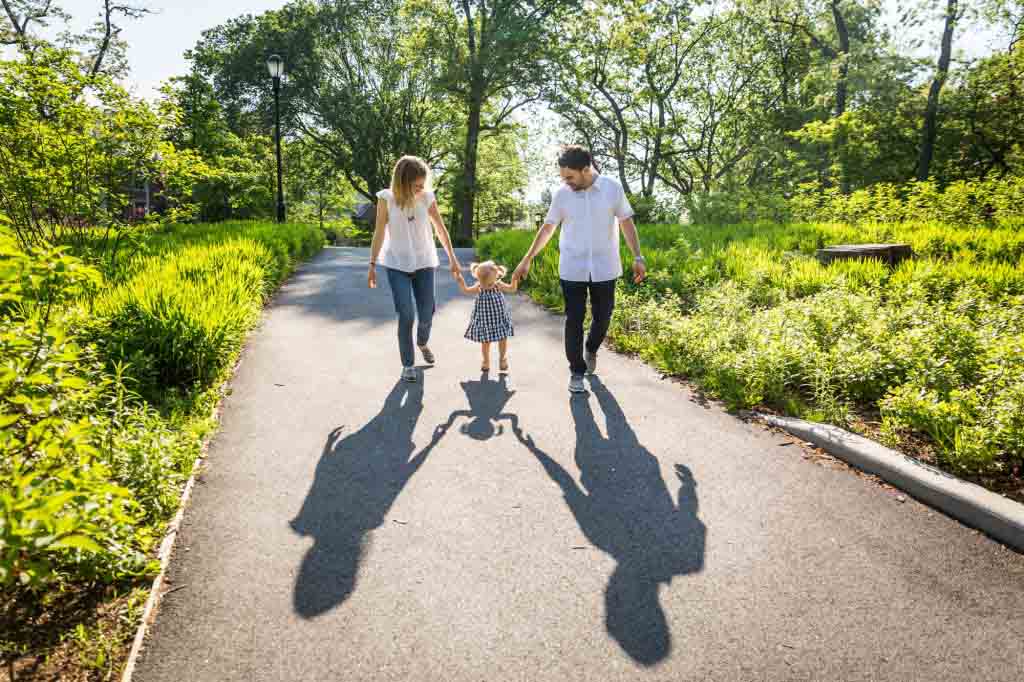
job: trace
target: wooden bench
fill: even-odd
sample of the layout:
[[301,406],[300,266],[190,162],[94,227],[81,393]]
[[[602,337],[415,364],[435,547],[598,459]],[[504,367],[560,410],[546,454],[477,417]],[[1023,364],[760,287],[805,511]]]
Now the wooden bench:
[[914,256],[911,247],[906,244],[851,244],[849,245],[838,245],[816,250],[816,255],[819,261],[826,265],[836,260],[849,259],[878,259],[892,266],[897,265],[900,261]]

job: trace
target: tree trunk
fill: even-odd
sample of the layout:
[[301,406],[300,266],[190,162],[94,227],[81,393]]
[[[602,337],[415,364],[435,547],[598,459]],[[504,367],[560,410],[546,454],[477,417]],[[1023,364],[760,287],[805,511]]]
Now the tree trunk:
[[461,216],[457,236],[466,243],[473,239],[473,223],[476,194],[477,156],[479,140],[482,108],[482,98],[475,95],[470,98],[469,107],[469,113],[464,161],[464,184],[461,199]]
[[[831,8],[839,42],[839,48],[836,58],[840,61],[836,88],[835,118],[841,117],[845,113],[847,104],[850,42],[848,27],[839,7],[839,0],[832,0]],[[840,169],[840,189],[843,194],[850,194],[850,181],[845,162],[843,160],[844,149],[847,143],[846,136],[840,133],[835,140],[834,158],[839,159]]]
[[917,171],[917,180],[922,181],[928,180],[937,132],[937,121],[939,98],[941,90],[947,77],[951,55],[952,39],[958,12],[958,0],[947,0],[947,6],[944,29],[941,42],[940,55],[937,72],[930,88],[924,119],[922,140]]
[[839,74],[836,85],[836,98],[835,117],[845,114],[847,103],[850,39],[847,25],[839,7],[839,0],[832,0],[831,8],[839,41],[838,54],[836,58],[840,60]]

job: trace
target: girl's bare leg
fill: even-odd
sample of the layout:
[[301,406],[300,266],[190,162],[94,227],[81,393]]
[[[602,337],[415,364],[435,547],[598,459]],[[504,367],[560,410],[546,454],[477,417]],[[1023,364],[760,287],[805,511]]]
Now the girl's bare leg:
[[498,342],[499,346],[499,369],[502,371],[508,371],[508,365],[507,351],[508,347],[508,338],[502,339]]
[[481,343],[482,358],[481,371],[488,371],[490,368],[490,342]]

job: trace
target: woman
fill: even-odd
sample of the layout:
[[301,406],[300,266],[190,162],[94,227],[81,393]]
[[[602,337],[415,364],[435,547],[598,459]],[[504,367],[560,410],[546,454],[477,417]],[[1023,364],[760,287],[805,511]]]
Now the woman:
[[376,266],[378,262],[385,268],[398,317],[398,337],[403,380],[413,382],[417,380],[412,334],[413,322],[418,318],[416,342],[425,361],[433,365],[435,358],[428,345],[435,306],[434,274],[439,262],[433,238],[435,234],[447,252],[452,274],[458,273],[461,267],[455,255],[448,232],[438,209],[434,193],[428,189],[430,169],[421,158],[405,155],[394,166],[390,188],[379,191],[375,230],[372,242],[368,276],[368,286],[375,289],[377,282]]

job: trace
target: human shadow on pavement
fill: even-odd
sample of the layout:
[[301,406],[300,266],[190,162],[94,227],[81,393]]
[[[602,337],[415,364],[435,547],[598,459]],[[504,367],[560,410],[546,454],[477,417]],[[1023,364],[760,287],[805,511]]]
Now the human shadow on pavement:
[[590,386],[606,418],[607,438],[600,433],[588,395],[572,397],[570,405],[576,429],[575,462],[581,473],[579,485],[560,464],[536,446],[532,438],[516,427],[516,436],[538,459],[551,479],[561,488],[567,504],[585,536],[595,546],[612,556],[618,562],[605,590],[605,628],[631,658],[642,665],[654,665],[667,658],[671,651],[671,634],[658,594],[660,584],[669,584],[674,577],[703,570],[706,528],[698,516],[697,486],[689,469],[680,463],[674,467],[679,480],[678,505],[674,503],[654,455],[641,444],[614,397],[595,376]]
[[380,412],[358,431],[346,435],[344,427],[334,429],[326,440],[312,485],[300,511],[290,524],[297,534],[314,537],[314,543],[303,558],[295,584],[293,601],[295,612],[306,619],[318,616],[343,603],[355,590],[361,560],[371,532],[383,523],[386,515],[405,486],[419,469],[443,435],[444,429],[437,427],[429,444],[417,453],[412,437],[423,408],[424,385],[422,373],[418,383],[398,382],[389,393]]
[[504,432],[501,420],[508,420],[515,430],[518,426],[518,415],[504,412],[505,407],[515,391],[510,388],[507,375],[501,373],[497,381],[489,381],[489,372],[481,372],[480,380],[460,382],[469,403],[469,409],[457,410],[452,412],[445,424],[438,427],[438,432],[446,432],[459,416],[470,420],[460,427],[460,432],[476,440],[482,441]]

